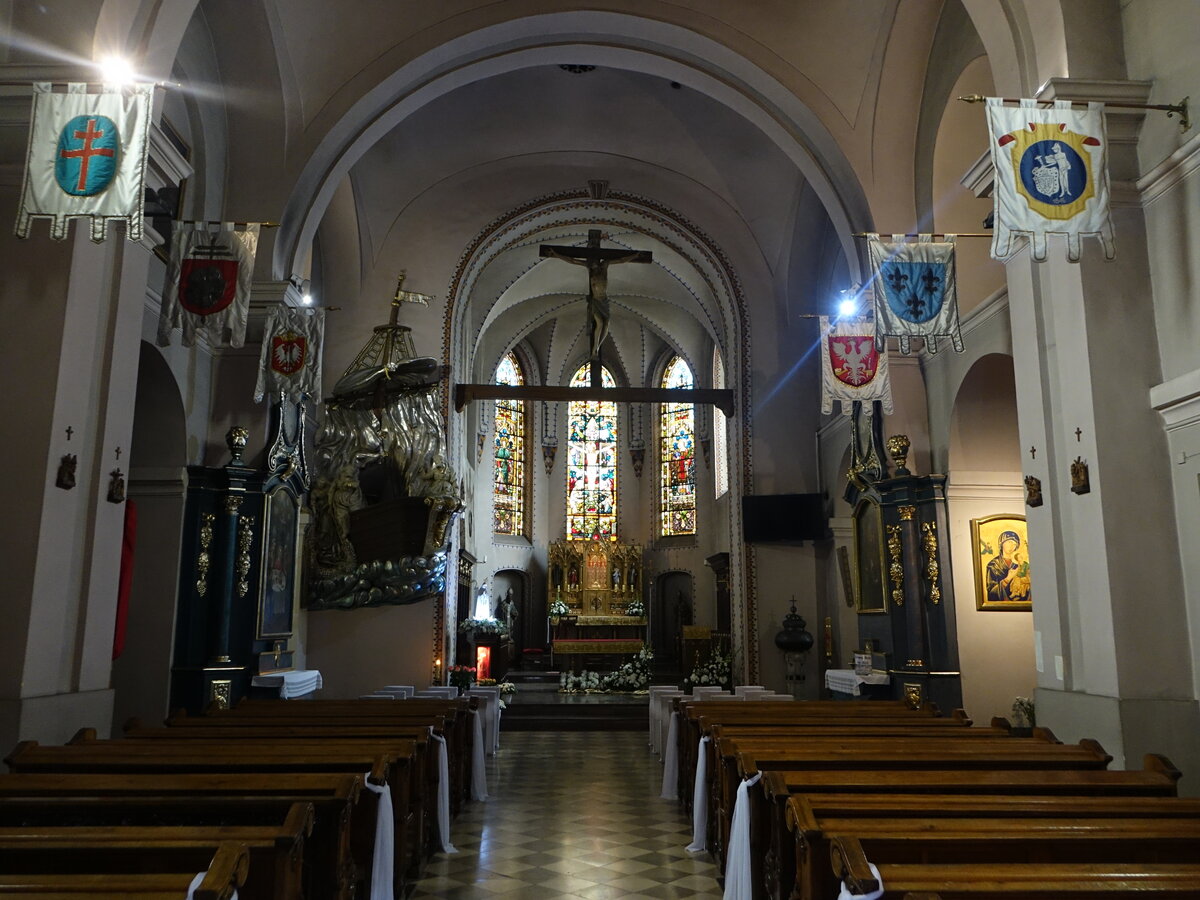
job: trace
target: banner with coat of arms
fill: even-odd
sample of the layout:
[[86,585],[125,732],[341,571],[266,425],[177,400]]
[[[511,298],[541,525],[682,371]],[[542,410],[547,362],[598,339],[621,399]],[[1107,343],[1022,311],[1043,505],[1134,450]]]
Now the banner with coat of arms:
[[281,392],[294,402],[299,402],[302,394],[321,399],[322,351],[325,309],[304,310],[280,304],[269,313],[263,336],[259,370],[254,397],[255,402],[261,402],[266,395],[277,397]]
[[841,400],[843,414],[850,414],[853,401],[869,402],[877,400],[882,401],[885,413],[893,412],[886,349],[876,349],[874,323],[866,318],[836,319],[819,317],[822,348],[822,413],[832,413],[834,399]]
[[142,235],[145,172],[148,151],[152,84],[102,85],[100,92],[88,92],[95,86],[84,83],[67,83],[65,93],[54,93],[50,82],[33,83],[33,106],[21,203],[15,227],[16,237],[27,238],[33,218],[50,218],[50,236],[56,240],[66,239],[70,218],[90,218],[90,238],[97,243],[105,239],[109,221],[125,221],[128,239],[140,242]]
[[995,221],[991,256],[1003,261],[1016,252],[1015,237],[1029,236],[1034,260],[1045,261],[1049,233],[1066,236],[1068,260],[1079,261],[1082,235],[1095,235],[1100,239],[1107,259],[1115,255],[1109,208],[1109,184],[1106,155],[1107,141],[1102,103],[1089,103],[1087,110],[1074,110],[1069,101],[1055,101],[1052,108],[1039,108],[1036,100],[1022,99],[1019,107],[1005,107],[999,98],[986,99],[991,155],[995,171]]
[[873,284],[875,323],[875,347],[884,351],[887,337],[897,337],[902,354],[909,354],[911,337],[922,337],[930,353],[937,353],[937,336],[949,337],[956,352],[964,352],[960,328],[956,292],[954,235],[946,235],[943,242],[934,242],[931,235],[919,235],[916,241],[907,241],[905,235],[893,235],[890,242],[880,240],[879,234],[871,233],[866,237]]
[[171,253],[163,295],[158,332],[159,346],[169,346],[171,330],[181,328],[183,346],[192,346],[198,334],[206,335],[214,345],[226,344],[240,348],[244,342],[251,286],[260,225],[253,223],[238,231],[233,223],[176,223],[173,233]]

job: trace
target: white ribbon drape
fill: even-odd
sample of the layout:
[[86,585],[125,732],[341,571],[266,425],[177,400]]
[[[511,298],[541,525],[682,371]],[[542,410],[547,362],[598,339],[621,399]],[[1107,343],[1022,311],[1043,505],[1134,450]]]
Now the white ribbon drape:
[[483,801],[488,799],[484,742],[484,732],[482,718],[478,710],[472,710],[473,728],[472,773],[471,792],[473,801]]
[[690,852],[700,852],[706,850],[707,814],[707,798],[706,793],[707,771],[707,755],[705,745],[711,741],[711,737],[705,736],[700,739],[697,749],[696,769],[693,792],[693,841],[685,848]]
[[881,887],[876,891],[860,895],[851,893],[843,880],[837,900],[878,900],[885,892],[879,871],[875,865],[868,863],[868,864],[873,875],[878,881]]
[[364,784],[368,790],[378,795],[377,819],[371,877],[370,900],[394,900],[394,851],[395,845],[393,809],[389,786],[372,784],[369,771],[364,778]]
[[[189,886],[187,894],[187,900],[193,900],[195,891],[199,888],[208,873],[206,870],[197,874],[193,879]],[[238,893],[236,889],[232,892],[230,900],[238,900]]]
[[748,795],[749,788],[760,780],[761,772],[751,778],[743,780],[737,790],[726,857],[724,900],[749,900],[753,896],[751,863],[749,802]]
[[673,711],[671,716],[666,743],[663,749],[664,767],[663,779],[660,797],[664,799],[675,799],[678,776],[678,761],[677,738],[679,715],[678,711]]
[[458,852],[450,841],[450,828],[449,775],[448,756],[445,738],[431,733],[432,738],[438,745],[438,761],[439,777],[437,801],[438,805],[437,815],[439,834],[439,840],[442,852],[447,853],[454,853]]

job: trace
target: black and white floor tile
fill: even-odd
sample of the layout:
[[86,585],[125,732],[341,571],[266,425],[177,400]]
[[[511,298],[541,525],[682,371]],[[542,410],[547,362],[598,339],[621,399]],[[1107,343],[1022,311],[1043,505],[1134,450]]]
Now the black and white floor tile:
[[674,801],[660,799],[661,769],[642,732],[513,732],[503,734],[501,752],[489,760],[489,801],[468,805],[452,825],[452,840],[459,853],[434,857],[412,894],[414,898],[583,898],[590,900],[720,898],[715,867],[708,854],[690,854],[684,849],[691,839],[691,824]]

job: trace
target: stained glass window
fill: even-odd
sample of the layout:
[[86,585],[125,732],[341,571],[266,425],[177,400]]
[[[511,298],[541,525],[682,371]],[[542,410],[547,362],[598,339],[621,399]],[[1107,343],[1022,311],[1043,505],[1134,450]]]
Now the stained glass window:
[[[662,403],[660,412],[661,518],[661,532],[663,536],[694,534],[696,530],[695,431],[695,406],[689,403]],[[693,376],[686,362],[680,357],[675,357],[667,366],[662,379],[662,388],[693,388]]]
[[[617,406],[611,401],[571,401],[568,409],[567,521],[567,537],[572,540],[617,540]],[[590,363],[584,363],[569,382],[572,387],[588,386],[590,382]],[[601,368],[602,386],[608,388],[615,387],[615,382],[607,369]]]
[[[729,478],[727,432],[727,418],[723,412],[714,406],[713,411],[714,448],[715,464],[715,496],[719,498],[729,491]],[[714,347],[713,356],[713,387],[720,389],[726,388],[725,374],[722,356],[719,347]]]
[[[525,402],[514,400],[495,400],[493,479],[494,532],[498,534],[525,535],[526,476],[526,435]],[[503,357],[496,369],[496,384],[521,385],[525,383],[521,367],[514,355],[510,352]]]

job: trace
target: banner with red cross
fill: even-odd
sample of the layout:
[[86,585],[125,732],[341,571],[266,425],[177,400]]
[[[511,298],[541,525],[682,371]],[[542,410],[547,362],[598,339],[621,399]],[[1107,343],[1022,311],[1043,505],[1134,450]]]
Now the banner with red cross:
[[21,203],[15,228],[16,237],[27,238],[33,218],[50,219],[50,236],[56,240],[66,239],[71,218],[90,218],[90,238],[97,243],[105,239],[110,221],[125,221],[127,238],[140,242],[142,235],[145,174],[153,84],[113,85],[66,84],[66,93],[54,92],[50,82],[33,83],[33,105]]
[[841,401],[843,414],[850,414],[854,401],[869,402],[878,400],[883,402],[885,412],[890,414],[892,410],[887,351],[876,349],[873,319],[865,318],[832,319],[820,316],[822,366],[822,413],[832,413],[834,399]]
[[167,269],[158,332],[159,346],[169,346],[171,330],[181,328],[183,346],[192,346],[200,335],[215,346],[226,345],[240,348],[244,342],[255,258],[260,229],[256,222],[239,229],[232,223],[189,223],[177,222],[173,228],[171,254]]
[[301,309],[281,304],[269,312],[263,338],[259,370],[254,397],[255,402],[261,402],[267,394],[276,400],[281,393],[297,403],[303,395],[321,399],[322,351],[325,310],[321,309]]

